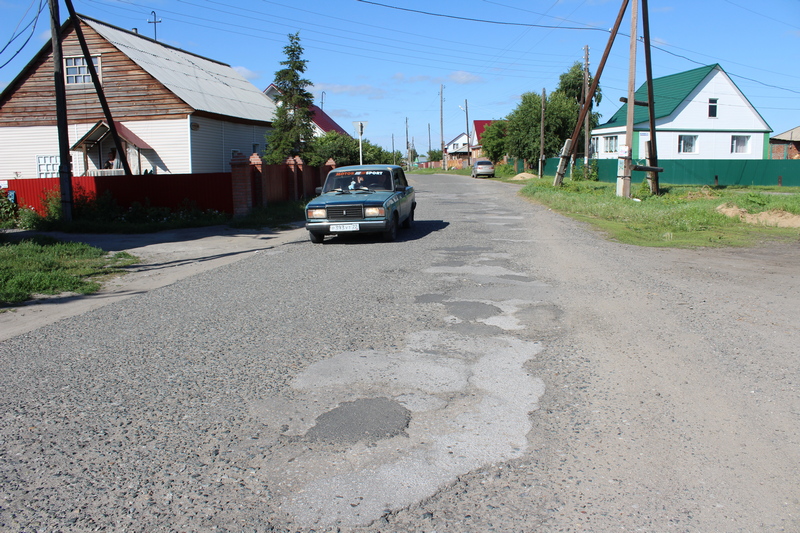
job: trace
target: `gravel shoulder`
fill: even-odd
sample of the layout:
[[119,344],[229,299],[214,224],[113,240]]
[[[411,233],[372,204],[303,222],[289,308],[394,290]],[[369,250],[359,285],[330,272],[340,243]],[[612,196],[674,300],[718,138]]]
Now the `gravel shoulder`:
[[[76,234],[49,232],[45,234],[63,241],[83,242],[109,252],[125,251],[138,257],[140,261],[126,268],[126,272],[106,281],[100,291],[89,295],[65,294],[54,296],[41,296],[22,305],[2,309],[0,316],[0,342],[65,318],[81,314],[129,297],[171,284],[181,279],[234,262],[249,256],[307,236],[298,223],[294,229],[278,231],[264,230],[260,231],[234,229],[227,226],[218,226],[165,231],[147,234]],[[18,232],[19,236],[30,236],[33,232]]]

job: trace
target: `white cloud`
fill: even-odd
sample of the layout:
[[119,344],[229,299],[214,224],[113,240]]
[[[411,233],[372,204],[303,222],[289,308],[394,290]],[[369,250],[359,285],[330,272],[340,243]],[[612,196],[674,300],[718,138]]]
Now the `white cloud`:
[[357,118],[354,113],[346,109],[333,109],[331,110],[327,110],[324,112],[333,118],[343,119],[341,118]]
[[382,89],[369,85],[352,85],[330,84],[314,84],[314,91],[318,93],[324,91],[327,93],[338,94],[342,94],[350,96],[363,96],[375,100],[385,98],[386,92]]
[[484,78],[478,75],[473,74],[465,71],[454,71],[448,75],[449,81],[459,84],[466,84],[481,83],[485,82]]
[[436,81],[431,77],[426,75],[412,76],[407,76],[403,73],[397,73],[392,76],[392,80],[396,82],[403,83],[412,83],[425,82]]
[[233,69],[239,73],[246,79],[251,81],[256,80],[261,78],[261,74],[259,72],[253,71],[242,66],[234,66]]

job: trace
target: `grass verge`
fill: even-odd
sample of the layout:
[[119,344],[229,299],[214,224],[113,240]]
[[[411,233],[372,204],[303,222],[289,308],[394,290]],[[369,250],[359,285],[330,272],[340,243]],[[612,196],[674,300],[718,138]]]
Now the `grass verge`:
[[18,241],[11,240],[0,234],[0,306],[17,304],[30,299],[36,294],[52,295],[67,292],[86,294],[96,292],[100,287],[100,282],[112,275],[123,272],[122,268],[136,262],[137,258],[125,252],[121,252],[111,255],[100,249],[83,243],[63,242],[47,236],[39,236]]
[[784,188],[779,195],[768,190],[665,185],[661,196],[651,196],[645,186],[633,187],[634,199],[617,197],[615,184],[587,181],[565,181],[561,188],[553,188],[551,179],[529,179],[521,191],[523,196],[561,213],[586,222],[607,234],[611,239],[625,243],[644,246],[687,247],[749,246],[767,240],[797,241],[800,229],[775,227],[764,224],[749,224],[736,217],[727,216],[716,209],[722,205],[735,206],[749,213],[785,212],[791,215],[800,215],[800,194],[794,189]]

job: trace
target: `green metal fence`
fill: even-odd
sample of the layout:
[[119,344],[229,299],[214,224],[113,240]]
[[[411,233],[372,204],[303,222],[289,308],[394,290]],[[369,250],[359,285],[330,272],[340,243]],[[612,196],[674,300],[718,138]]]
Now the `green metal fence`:
[[[773,186],[777,185],[790,186],[800,186],[800,160],[661,160],[658,165],[664,169],[660,176],[660,182],[681,185],[714,185],[725,186],[738,185]],[[599,181],[616,183],[618,159],[591,160],[597,163]],[[547,159],[546,175],[554,174],[558,164],[558,158]],[[646,177],[645,172],[633,172],[631,183],[641,183]],[[574,172],[578,172],[582,165],[582,160],[577,163]]]

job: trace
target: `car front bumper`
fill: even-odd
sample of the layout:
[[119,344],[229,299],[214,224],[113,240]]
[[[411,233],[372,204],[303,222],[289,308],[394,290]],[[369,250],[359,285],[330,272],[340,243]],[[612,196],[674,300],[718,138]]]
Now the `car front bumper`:
[[359,233],[378,233],[386,231],[389,223],[385,220],[371,220],[339,221],[321,220],[319,221],[306,221],[306,229],[310,232],[323,235],[336,234]]

